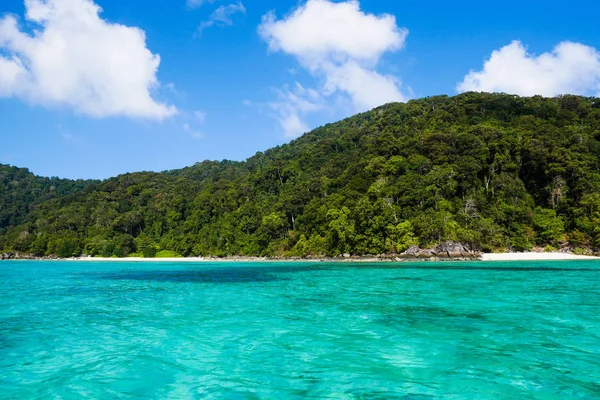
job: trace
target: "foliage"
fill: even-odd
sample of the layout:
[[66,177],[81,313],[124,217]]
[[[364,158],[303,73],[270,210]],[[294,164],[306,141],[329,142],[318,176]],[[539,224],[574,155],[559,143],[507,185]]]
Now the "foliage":
[[156,259],[157,258],[181,258],[182,256],[177,253],[173,251],[167,250],[163,250],[155,254]]
[[164,172],[127,174],[103,181],[75,181],[37,177],[25,169],[0,165],[0,249],[44,255],[67,257],[79,254],[124,257],[135,254],[152,257],[168,253],[186,256],[310,256],[350,254],[375,254],[401,252],[414,245],[431,246],[445,240],[457,240],[482,251],[529,250],[536,246],[556,248],[568,242],[580,249],[600,247],[600,100],[575,96],[525,98],[501,94],[467,93],[454,97],[441,96],[386,105],[339,122],[323,126],[290,143],[257,154],[244,162],[205,161],[184,169]]
[[93,181],[60,179],[55,177],[50,178],[40,177],[36,176],[27,169],[0,164],[0,234],[6,227],[18,225],[26,220],[28,214],[32,208],[41,203],[59,197],[64,197],[74,193],[80,192],[89,186],[99,181]]

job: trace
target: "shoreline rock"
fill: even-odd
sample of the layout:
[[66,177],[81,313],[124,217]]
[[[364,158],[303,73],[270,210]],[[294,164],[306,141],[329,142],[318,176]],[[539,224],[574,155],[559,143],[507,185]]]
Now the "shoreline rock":
[[60,258],[54,255],[46,256],[37,256],[30,254],[25,254],[9,252],[0,253],[0,260],[57,260]]
[[438,244],[434,249],[422,249],[418,246],[413,246],[398,256],[400,259],[409,260],[423,260],[428,259],[436,261],[443,260],[468,260],[481,259],[482,253],[469,249],[467,246],[457,242],[449,241]]

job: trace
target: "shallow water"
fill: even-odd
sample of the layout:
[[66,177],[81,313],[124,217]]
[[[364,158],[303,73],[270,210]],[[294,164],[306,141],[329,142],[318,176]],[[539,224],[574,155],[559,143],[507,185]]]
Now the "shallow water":
[[600,398],[600,261],[416,264],[228,263],[218,264],[54,262],[0,262],[0,398],[30,399],[67,398],[269,399],[333,398],[338,399],[583,399]]

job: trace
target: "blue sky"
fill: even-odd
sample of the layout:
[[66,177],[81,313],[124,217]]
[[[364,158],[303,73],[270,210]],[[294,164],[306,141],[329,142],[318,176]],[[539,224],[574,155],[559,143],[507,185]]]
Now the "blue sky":
[[596,29],[600,5],[592,1],[572,3],[553,1],[455,2],[345,1],[269,1],[187,0],[156,1],[124,0],[2,0],[0,12],[0,162],[30,168],[35,174],[73,178],[105,178],[127,172],[181,168],[209,158],[240,160],[290,140],[305,131],[387,102],[440,94],[453,95],[465,90],[498,91],[525,95],[573,93],[592,95],[600,94],[600,30]]

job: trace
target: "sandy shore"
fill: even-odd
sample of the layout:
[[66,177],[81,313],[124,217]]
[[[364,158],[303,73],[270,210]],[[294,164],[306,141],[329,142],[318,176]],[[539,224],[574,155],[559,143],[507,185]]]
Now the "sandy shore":
[[[207,258],[199,257],[177,258],[100,258],[83,257],[70,259],[73,261],[92,261],[127,262],[177,262],[194,263],[217,262],[317,262],[393,262],[393,259],[367,258],[346,258],[300,259],[275,259],[246,257],[224,258]],[[556,252],[550,253],[511,253],[483,254],[480,261],[526,261],[559,260],[600,260],[600,257],[595,257]],[[418,261],[420,260],[402,260],[403,262]]]
[[511,253],[489,254],[482,254],[482,261],[523,261],[546,260],[581,260],[600,259],[599,257],[586,256],[567,253],[554,252],[548,253],[540,253],[533,252],[529,253]]

